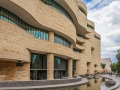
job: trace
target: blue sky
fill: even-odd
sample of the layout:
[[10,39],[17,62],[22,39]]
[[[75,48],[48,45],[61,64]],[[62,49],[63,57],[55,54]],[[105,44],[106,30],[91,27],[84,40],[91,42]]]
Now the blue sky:
[[88,10],[88,14],[87,18],[90,20],[92,20],[95,24],[95,31],[101,35],[101,58],[111,58],[111,59],[113,63],[118,61],[117,60],[116,57],[115,57],[117,53],[117,49],[119,49],[120,47],[120,0],[82,0],[86,5]]

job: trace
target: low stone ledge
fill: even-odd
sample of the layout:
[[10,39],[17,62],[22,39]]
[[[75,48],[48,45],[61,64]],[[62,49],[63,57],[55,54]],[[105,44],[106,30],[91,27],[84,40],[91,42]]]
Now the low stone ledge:
[[38,80],[24,81],[10,81],[0,82],[0,87],[18,87],[31,86],[38,86],[51,85],[63,84],[70,83],[78,82],[82,80],[82,79],[80,76],[79,78],[75,78],[63,79],[47,80]]

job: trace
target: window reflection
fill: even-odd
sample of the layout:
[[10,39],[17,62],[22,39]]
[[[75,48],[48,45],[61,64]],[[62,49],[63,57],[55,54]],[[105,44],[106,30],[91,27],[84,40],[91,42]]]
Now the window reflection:
[[15,25],[20,27],[27,31],[28,33],[32,34],[37,38],[44,40],[48,40],[48,31],[47,31],[43,29],[38,28],[28,24],[21,19],[17,16],[11,12],[1,7],[0,8],[0,19],[4,20]]

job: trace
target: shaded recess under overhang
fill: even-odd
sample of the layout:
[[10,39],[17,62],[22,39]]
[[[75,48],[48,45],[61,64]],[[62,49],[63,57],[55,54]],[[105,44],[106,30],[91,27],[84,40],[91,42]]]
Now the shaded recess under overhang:
[[77,34],[80,34],[86,37],[86,33],[89,32],[85,29],[87,28],[85,28],[79,24],[79,23],[75,14],[74,13],[65,1],[66,0],[54,0],[63,7],[71,16],[73,20],[74,24],[76,28]]
[[30,12],[28,12],[18,5],[16,4],[11,0],[0,0],[0,6],[8,10],[16,15],[24,21],[29,24],[36,27],[44,29],[49,31],[53,31],[55,33],[64,37],[72,43],[75,44],[75,41],[70,37],[56,30],[54,30],[45,26],[40,23],[30,14],[28,13]]

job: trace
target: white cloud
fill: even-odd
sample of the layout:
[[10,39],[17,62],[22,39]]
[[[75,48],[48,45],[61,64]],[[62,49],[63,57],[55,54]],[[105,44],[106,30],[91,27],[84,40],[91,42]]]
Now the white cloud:
[[[117,49],[120,48],[120,0],[92,0],[92,2],[86,3],[87,7],[89,8],[88,11],[88,19],[92,20],[95,24],[95,31],[99,33],[101,36],[101,57],[113,58],[112,59],[115,63],[116,61],[115,56],[117,52]],[[96,8],[93,8],[94,7],[96,6]],[[93,9],[91,9],[92,7]]]
[[96,9],[100,8],[109,4],[113,1],[115,0],[81,0],[87,5],[88,9],[94,9],[92,8]]

